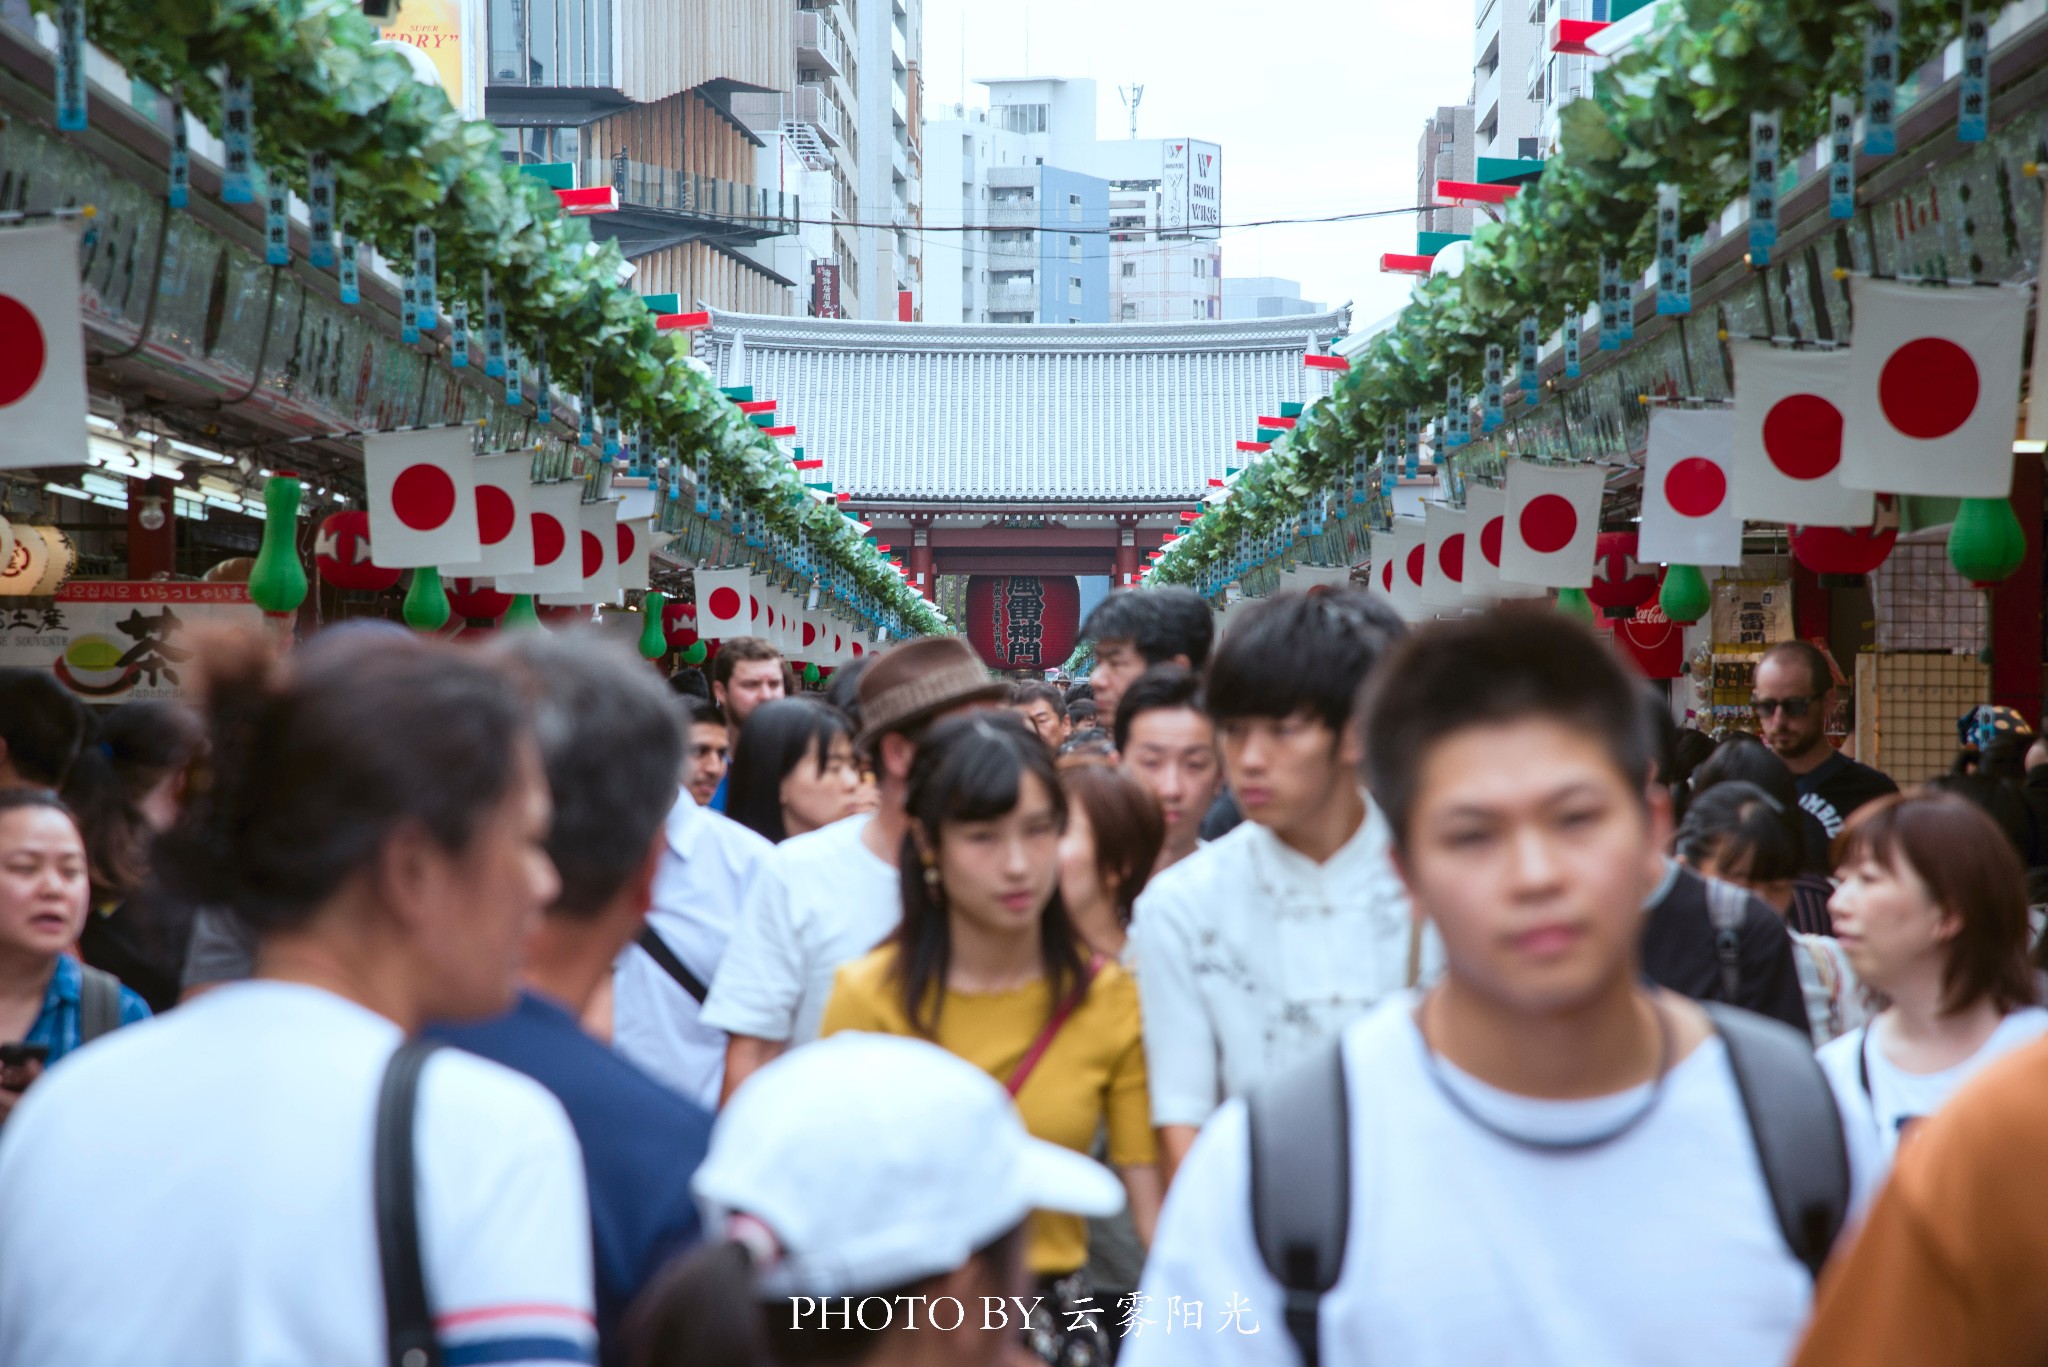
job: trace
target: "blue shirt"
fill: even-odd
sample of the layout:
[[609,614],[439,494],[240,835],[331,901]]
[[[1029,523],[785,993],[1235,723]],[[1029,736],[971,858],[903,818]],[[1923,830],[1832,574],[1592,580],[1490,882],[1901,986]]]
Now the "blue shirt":
[[[59,955],[39,1013],[25,1038],[25,1043],[45,1045],[48,1049],[47,1066],[80,1047],[80,1000],[82,988],[82,966],[74,956]],[[120,990],[119,1026],[126,1026],[149,1018],[152,1012],[140,996],[124,986]]]
[[705,1156],[712,1124],[711,1114],[656,1081],[584,1032],[574,1017],[559,1004],[527,990],[508,1014],[474,1026],[436,1026],[428,1033],[531,1077],[552,1092],[567,1112],[583,1151],[593,1231],[596,1313],[601,1358],[610,1363],[624,1360],[618,1335],[621,1319],[634,1298],[674,1254],[700,1240],[700,1224],[689,1183]]
[[730,768],[722,778],[707,806],[709,810],[725,813],[727,806]]

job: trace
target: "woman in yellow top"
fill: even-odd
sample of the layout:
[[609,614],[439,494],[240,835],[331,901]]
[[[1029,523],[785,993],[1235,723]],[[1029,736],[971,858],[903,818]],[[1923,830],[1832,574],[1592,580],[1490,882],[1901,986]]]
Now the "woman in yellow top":
[[[1059,842],[1068,809],[1050,752],[1026,725],[1008,713],[981,712],[940,724],[921,747],[909,780],[910,831],[902,854],[904,921],[889,942],[840,970],[822,1021],[825,1035],[848,1029],[924,1037],[973,1063],[1010,1088],[1030,1134],[1085,1154],[1106,1121],[1109,1158],[1125,1185],[1139,1237],[1148,1245],[1162,1196],[1148,1102],[1137,990],[1127,972],[1085,950],[1059,895]],[[1050,1362],[1106,1361],[1099,1343],[1092,1359],[1083,1344],[1069,1344],[1070,1307],[1091,1311],[1102,1338],[1116,1331],[1116,1306],[1073,1306],[1088,1291],[1075,1275],[1087,1259],[1086,1224],[1080,1217],[1039,1212],[1031,1216],[1028,1261],[1047,1298],[1034,1322],[1033,1346]]]

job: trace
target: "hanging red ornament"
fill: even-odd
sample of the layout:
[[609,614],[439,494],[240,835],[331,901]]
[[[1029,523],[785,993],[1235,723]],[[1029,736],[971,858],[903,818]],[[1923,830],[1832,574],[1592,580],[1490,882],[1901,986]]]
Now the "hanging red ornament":
[[1598,534],[1595,545],[1595,577],[1585,594],[1607,619],[1631,619],[1638,609],[1656,598],[1659,580],[1655,570],[1640,564],[1637,559],[1638,535],[1635,531],[1611,531]]
[[673,650],[684,650],[698,640],[694,605],[684,601],[672,600],[665,604],[662,610],[662,623],[667,645]]
[[401,576],[400,569],[380,567],[372,563],[368,513],[362,510],[346,510],[329,514],[316,531],[315,558],[321,577],[338,588],[354,591],[381,592],[395,587]]
[[449,600],[456,616],[469,620],[497,620],[511,607],[512,596],[496,589],[489,580],[465,578],[452,578],[447,581]]
[[1890,494],[1878,495],[1876,516],[1872,524],[1861,529],[1818,526],[1791,528],[1790,543],[1794,557],[1803,565],[1820,575],[1824,587],[1854,587],[1889,556],[1898,536],[1898,521],[1895,503]]

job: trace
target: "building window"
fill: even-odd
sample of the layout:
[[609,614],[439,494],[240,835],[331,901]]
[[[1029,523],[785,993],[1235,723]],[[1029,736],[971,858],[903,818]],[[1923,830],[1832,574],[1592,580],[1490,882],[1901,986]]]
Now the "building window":
[[1135,278],[1138,274],[1136,262],[1126,261],[1121,264],[1121,276],[1126,279]]
[[1027,134],[1047,132],[1049,123],[1049,105],[1044,104],[997,106],[991,110],[992,118],[1008,131]]
[[1081,196],[1071,193],[1068,197],[1068,215],[1071,221],[1079,221],[1082,216],[1082,205]]
[[1193,259],[1193,274],[1195,278],[1205,278],[1207,274],[1207,258],[1198,257]]
[[1079,306],[1083,301],[1083,283],[1080,277],[1069,277],[1069,287],[1068,294],[1070,304]]
[[1082,250],[1080,238],[1069,234],[1068,241],[1069,255],[1070,259],[1077,262],[1082,260]]
[[1138,316],[1138,305],[1134,302],[1124,302],[1121,306],[1121,318],[1125,321],[1135,321]]
[[1204,301],[1200,300],[1192,301],[1192,318],[1199,320],[1205,317]]

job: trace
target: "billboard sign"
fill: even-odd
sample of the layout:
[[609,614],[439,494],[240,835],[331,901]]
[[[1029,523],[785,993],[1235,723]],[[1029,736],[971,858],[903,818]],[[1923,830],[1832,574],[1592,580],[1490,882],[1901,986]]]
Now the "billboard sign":
[[73,581],[48,599],[13,599],[0,612],[0,666],[19,666],[48,671],[75,694],[88,702],[115,703],[136,699],[177,699],[185,696],[191,652],[184,635],[192,627],[230,625],[262,630],[265,618],[242,583]]
[[839,285],[840,266],[836,261],[813,260],[812,265],[812,280],[811,313],[815,318],[840,318]]
[[1162,145],[1161,197],[1159,226],[1162,234],[1199,233],[1220,228],[1222,222],[1220,196],[1221,168],[1221,145],[1187,139],[1164,139]]

